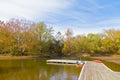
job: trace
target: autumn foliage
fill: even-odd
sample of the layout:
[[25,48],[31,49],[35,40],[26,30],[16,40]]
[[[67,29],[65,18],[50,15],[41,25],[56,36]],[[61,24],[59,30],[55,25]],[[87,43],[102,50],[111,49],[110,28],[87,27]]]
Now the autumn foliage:
[[[94,34],[90,33],[87,35],[79,35],[71,37],[71,35],[70,37],[66,37],[66,39],[64,41],[64,45],[63,50],[64,54],[70,55],[71,54],[82,54],[86,53],[92,55],[109,55],[116,54],[120,54],[120,30],[117,30],[111,29],[109,30],[105,30],[104,33]],[[69,35],[71,34],[68,29],[67,32],[68,34],[69,32]],[[69,36],[67,35],[65,35],[67,36]]]
[[[10,21],[3,22],[5,21],[0,21],[0,54],[20,55],[34,55],[51,56],[56,56],[71,55],[82,54],[86,53],[92,55],[96,54],[101,55],[105,55],[110,54],[108,55],[115,54],[120,54],[120,30],[116,30],[112,29],[108,30],[105,30],[104,33],[94,34],[91,33],[87,35],[81,35],[73,36],[73,33],[71,29],[69,29],[64,33],[63,34],[60,32],[56,33],[53,37],[53,28],[51,27],[47,27],[46,24],[42,22],[36,23],[29,21],[25,20],[13,19],[8,20]],[[64,34],[66,35],[63,35]]]

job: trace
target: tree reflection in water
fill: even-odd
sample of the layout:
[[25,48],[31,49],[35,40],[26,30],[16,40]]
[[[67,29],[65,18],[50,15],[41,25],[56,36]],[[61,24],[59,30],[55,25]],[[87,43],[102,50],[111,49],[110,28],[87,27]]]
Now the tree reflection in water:
[[52,65],[46,64],[46,60],[44,59],[28,59],[26,60],[1,60],[0,63],[0,79],[5,80],[77,80],[78,76],[79,76],[80,70],[82,68],[77,68],[76,66],[60,65]]

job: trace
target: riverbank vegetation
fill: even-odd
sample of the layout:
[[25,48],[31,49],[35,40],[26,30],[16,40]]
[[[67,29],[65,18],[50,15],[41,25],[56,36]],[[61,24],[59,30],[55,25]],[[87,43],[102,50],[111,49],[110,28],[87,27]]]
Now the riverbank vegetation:
[[73,36],[73,33],[71,29],[67,29],[65,33],[57,32],[58,33],[54,34],[53,35],[54,31],[52,27],[48,27],[44,22],[35,23],[30,21],[17,19],[10,19],[9,21],[3,22],[5,21],[0,21],[0,54],[3,55],[14,55],[18,56],[29,55],[50,56],[79,56],[84,54],[95,55],[107,55],[120,54],[120,30],[116,30],[112,29],[108,30],[104,30],[104,31],[105,32],[96,34],[90,33],[86,35],[79,35]]
[[114,63],[116,62],[112,62],[102,61],[104,64],[112,70],[115,71],[120,72],[120,64]]

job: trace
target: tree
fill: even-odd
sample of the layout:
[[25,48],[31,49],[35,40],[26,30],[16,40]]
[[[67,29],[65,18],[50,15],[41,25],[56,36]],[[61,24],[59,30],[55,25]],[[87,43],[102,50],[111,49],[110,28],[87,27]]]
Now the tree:
[[87,37],[88,42],[89,46],[88,44],[89,48],[89,52],[93,54],[97,54],[96,53],[98,54],[101,53],[101,47],[102,49],[101,41],[103,37],[102,35],[104,34],[88,34]]
[[13,19],[12,19],[10,20],[6,23],[6,25],[11,33],[12,33],[13,42],[11,42],[12,44],[11,43],[11,47],[10,51],[11,49],[10,53],[13,55],[24,55],[27,50],[28,45],[26,45],[25,40],[26,40],[26,36],[24,35],[27,31],[28,33],[29,27],[32,25],[30,24],[25,20]]
[[64,42],[63,53],[71,53],[72,51],[73,44],[72,43],[72,37],[73,39],[72,34],[73,36],[72,30],[68,29],[67,30],[65,34],[65,38],[66,37],[64,40]]
[[53,30],[52,27],[48,28],[47,27],[43,22],[39,22],[41,23],[36,24],[34,30],[35,28],[35,32],[38,38],[37,40],[39,41],[39,46],[38,44],[39,48],[40,53],[48,53],[49,49],[50,41],[51,41],[53,37],[52,34]]
[[50,47],[50,52],[52,55],[59,56],[59,57],[63,55],[62,53],[63,43],[63,35],[62,37],[61,32],[57,32],[56,36],[55,37],[52,41]]
[[105,30],[105,37],[102,41],[102,43],[106,53],[120,53],[119,50],[120,52],[120,30],[115,30],[109,29],[111,30]]

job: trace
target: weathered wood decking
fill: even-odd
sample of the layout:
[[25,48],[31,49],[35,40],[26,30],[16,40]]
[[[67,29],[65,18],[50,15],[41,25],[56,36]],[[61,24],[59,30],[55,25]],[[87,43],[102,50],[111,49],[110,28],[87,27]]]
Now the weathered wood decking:
[[83,67],[79,77],[78,80],[120,80],[120,72],[115,72],[111,70],[102,63],[98,63],[90,61],[86,62],[86,63]]
[[[98,63],[91,61],[87,61],[84,65],[80,74],[78,80],[120,80],[120,72],[115,72],[110,69],[102,63]],[[54,59],[52,60],[47,60],[47,63],[56,63],[71,64],[76,64],[77,61],[78,61],[82,62],[80,60],[60,60]]]

